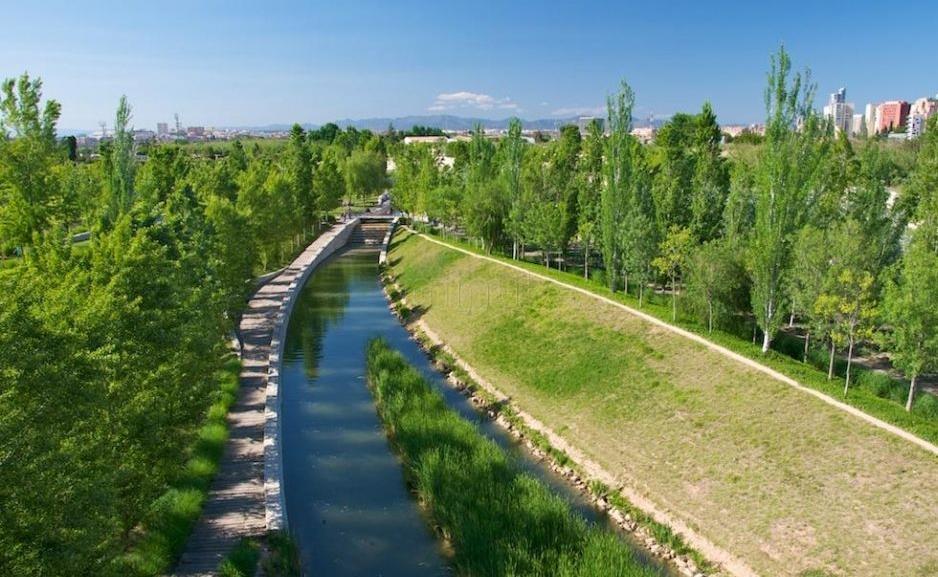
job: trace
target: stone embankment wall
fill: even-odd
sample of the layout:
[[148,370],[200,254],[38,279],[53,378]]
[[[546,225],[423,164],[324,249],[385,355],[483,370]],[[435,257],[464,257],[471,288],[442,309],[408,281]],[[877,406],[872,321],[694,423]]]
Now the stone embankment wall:
[[268,531],[283,530],[287,528],[287,517],[283,490],[281,442],[280,437],[281,423],[280,418],[282,401],[279,390],[283,351],[291,314],[298,295],[310,274],[333,253],[344,246],[352,232],[360,224],[357,218],[328,230],[314,242],[288,267],[280,275],[288,275],[289,282],[285,287],[279,308],[275,313],[270,346],[269,369],[266,392],[264,444],[264,480],[266,523]]

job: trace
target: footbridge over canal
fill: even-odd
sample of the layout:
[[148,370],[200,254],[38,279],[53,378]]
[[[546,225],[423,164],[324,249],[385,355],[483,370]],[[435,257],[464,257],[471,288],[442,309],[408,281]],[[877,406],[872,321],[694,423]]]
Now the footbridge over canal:
[[389,240],[392,224],[397,221],[394,216],[361,215],[334,225],[315,240],[288,266],[259,286],[248,302],[240,322],[242,366],[238,399],[228,415],[229,437],[218,473],[214,478],[199,520],[173,573],[180,577],[216,575],[219,564],[241,538],[263,536],[267,531],[284,529],[287,522],[282,489],[282,466],[280,448],[280,411],[279,376],[287,326],[298,293],[311,273],[338,249],[370,247],[377,249]]

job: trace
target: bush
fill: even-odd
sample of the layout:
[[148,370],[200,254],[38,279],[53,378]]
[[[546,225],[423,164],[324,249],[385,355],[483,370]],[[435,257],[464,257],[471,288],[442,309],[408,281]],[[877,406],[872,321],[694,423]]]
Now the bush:
[[912,412],[928,419],[934,420],[938,420],[938,399],[933,394],[919,392],[913,405]]

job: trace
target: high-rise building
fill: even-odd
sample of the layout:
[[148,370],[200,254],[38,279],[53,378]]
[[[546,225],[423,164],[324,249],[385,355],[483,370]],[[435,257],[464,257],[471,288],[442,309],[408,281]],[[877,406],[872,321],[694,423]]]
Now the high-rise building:
[[863,114],[853,114],[850,132],[851,135],[859,135],[864,133],[865,125],[865,119]]
[[831,120],[836,132],[846,131],[849,134],[852,128],[853,114],[853,105],[846,102],[846,92],[845,88],[840,88],[837,92],[830,94],[829,103],[823,109],[823,115]]
[[865,108],[864,119],[866,126],[867,134],[871,135],[875,134],[877,123],[876,113],[877,107],[872,103],[867,103]]
[[938,94],[935,98],[919,98],[911,105],[906,126],[907,138],[911,140],[919,137],[924,131],[928,118],[934,115],[938,114]]
[[168,134],[168,124],[164,122],[159,122],[161,123],[157,123],[157,135],[163,135]]
[[905,126],[910,110],[910,104],[905,101],[886,101],[877,106],[876,133],[890,132],[898,128]]

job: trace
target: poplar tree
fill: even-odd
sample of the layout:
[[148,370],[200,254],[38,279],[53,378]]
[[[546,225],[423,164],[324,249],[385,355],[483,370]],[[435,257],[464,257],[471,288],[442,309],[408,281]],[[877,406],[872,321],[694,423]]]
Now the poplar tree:
[[629,192],[634,171],[633,162],[633,138],[630,134],[634,94],[627,82],[621,81],[619,92],[607,98],[607,110],[609,135],[605,142],[605,161],[603,165],[604,178],[600,200],[600,227],[605,275],[608,284],[614,291],[617,285],[617,272],[622,266],[622,256],[619,242],[620,228],[629,210]]
[[589,278],[591,254],[598,239],[598,225],[600,218],[600,198],[602,186],[603,164],[603,130],[600,121],[594,119],[587,126],[587,134],[582,146],[583,152],[578,168],[578,211],[577,234],[583,250],[584,272],[584,278]]
[[749,242],[748,266],[752,280],[752,305],[757,324],[763,333],[762,352],[767,352],[787,310],[786,295],[783,289],[789,271],[793,233],[800,228],[805,219],[807,206],[814,195],[823,150],[819,143],[822,125],[811,107],[815,90],[808,73],[791,75],[791,61],[782,47],[772,58],[765,97],[767,113],[765,142],[758,158],[754,176],[754,224]]

